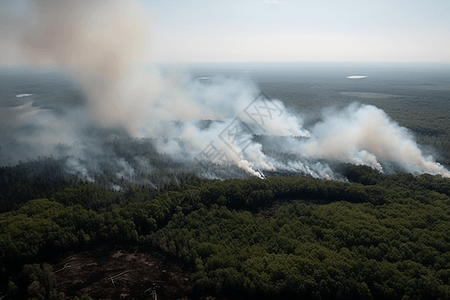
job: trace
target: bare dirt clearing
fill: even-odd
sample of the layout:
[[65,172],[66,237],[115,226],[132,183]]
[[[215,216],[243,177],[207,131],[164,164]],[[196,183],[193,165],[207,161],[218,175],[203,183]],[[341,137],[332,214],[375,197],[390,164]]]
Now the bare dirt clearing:
[[193,292],[193,278],[191,273],[185,272],[178,268],[164,264],[158,259],[149,254],[143,253],[131,253],[119,250],[108,253],[93,250],[70,255],[53,266],[56,282],[55,287],[58,292],[64,292],[69,299],[78,296],[87,295],[94,299],[151,299],[154,288],[159,299],[177,299],[188,296]]

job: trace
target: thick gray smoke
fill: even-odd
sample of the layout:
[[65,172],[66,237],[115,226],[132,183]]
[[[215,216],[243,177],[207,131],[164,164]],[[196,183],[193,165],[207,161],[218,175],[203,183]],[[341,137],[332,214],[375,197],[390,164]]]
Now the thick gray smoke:
[[[260,92],[254,84],[245,78],[234,79],[218,77],[205,81],[195,80],[181,73],[173,73],[163,76],[156,68],[147,66],[151,59],[151,38],[152,18],[139,1],[119,1],[93,0],[67,1],[31,0],[20,2],[26,10],[11,9],[11,1],[0,6],[1,38],[20,52],[23,62],[35,65],[52,64],[71,72],[86,94],[87,107],[70,110],[61,115],[26,104],[13,110],[0,108],[1,126],[9,129],[1,135],[0,145],[9,144],[0,153],[1,164],[39,155],[71,155],[66,165],[69,171],[94,181],[94,173],[103,171],[102,162],[109,159],[114,165],[112,172],[116,177],[132,180],[137,168],[151,172],[155,169],[144,155],[138,154],[127,160],[118,156],[116,151],[99,143],[99,137],[106,138],[122,137],[152,138],[155,152],[169,154],[174,161],[190,165],[203,159],[227,158],[213,161],[218,164],[230,163],[261,179],[264,171],[286,171],[306,174],[318,178],[339,179],[330,166],[329,162],[345,162],[367,165],[383,172],[398,169],[410,172],[450,175],[448,171],[431,157],[423,154],[408,131],[395,123],[381,110],[373,106],[355,104],[343,110],[324,112],[322,121],[306,129],[302,117],[289,112],[282,102],[275,99],[270,101],[258,96]],[[286,159],[270,154],[266,148],[289,154]],[[265,137],[284,137],[276,144],[264,142]],[[206,170],[202,176],[209,178],[219,178]],[[217,150],[218,155],[206,156],[213,150]],[[260,140],[254,139],[259,135],[265,136]]]
[[[73,72],[87,95],[89,100],[91,119],[95,120],[104,125],[127,125],[144,117],[140,112],[146,95],[152,97],[152,92],[158,91],[159,83],[159,77],[154,75],[150,72],[141,72],[142,62],[146,61],[151,46],[147,43],[150,39],[151,17],[144,14],[145,10],[137,1],[121,1],[91,0],[69,1],[47,0],[31,0],[26,2],[28,21],[16,29],[19,36],[15,38],[27,61],[35,65],[46,64],[55,64],[60,67],[68,69]],[[154,88],[144,91],[140,88],[141,84],[149,85]]]
[[440,174],[449,178],[449,171],[434,160],[432,156],[425,156],[416,143],[413,136],[404,128],[391,120],[382,110],[370,105],[361,105],[355,103],[340,111],[328,111],[324,112],[322,121],[310,128],[310,138],[302,141],[295,140],[291,141],[293,147],[301,157],[309,159],[323,159],[329,161],[338,161],[369,166],[382,172],[397,169],[413,173],[421,173]]

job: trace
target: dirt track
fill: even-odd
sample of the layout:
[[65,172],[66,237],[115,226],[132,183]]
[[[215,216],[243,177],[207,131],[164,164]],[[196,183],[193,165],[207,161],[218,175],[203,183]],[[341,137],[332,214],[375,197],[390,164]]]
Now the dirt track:
[[160,260],[148,254],[142,253],[131,253],[124,251],[117,251],[106,253],[93,250],[79,253],[69,256],[53,266],[56,283],[55,287],[58,292],[63,291],[67,297],[71,299],[77,296],[87,295],[94,299],[152,299],[152,290],[155,286],[158,299],[179,299],[190,295],[193,288],[193,281],[192,274],[163,264]]

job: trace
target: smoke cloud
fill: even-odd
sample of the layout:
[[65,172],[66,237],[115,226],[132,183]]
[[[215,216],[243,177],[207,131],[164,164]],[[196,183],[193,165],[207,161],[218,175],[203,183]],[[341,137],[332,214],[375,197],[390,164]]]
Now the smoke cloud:
[[[345,162],[370,166],[382,172],[404,171],[418,173],[440,174],[449,177],[449,171],[429,156],[424,155],[409,132],[394,122],[381,110],[373,106],[354,104],[342,110],[324,110],[321,121],[306,128],[303,117],[290,112],[280,100],[261,98],[258,87],[246,78],[213,77],[206,80],[196,80],[183,73],[164,74],[151,65],[151,31],[153,19],[139,1],[119,1],[93,0],[68,1],[31,0],[20,2],[23,7],[17,11],[10,2],[0,5],[1,38],[20,51],[22,61],[35,65],[52,64],[70,72],[84,91],[87,101],[86,106],[67,108],[57,115],[53,110],[36,107],[29,102],[14,108],[0,107],[0,125],[6,129],[0,136],[0,165],[40,155],[67,156],[66,167],[69,172],[93,182],[97,174],[106,172],[119,179],[134,180],[139,176],[141,181],[152,185],[142,174],[156,172],[155,159],[151,159],[149,152],[170,156],[170,164],[199,172],[205,178],[243,177],[235,168],[253,176],[264,178],[263,171],[303,173],[316,178],[343,179],[330,168],[330,163]],[[223,165],[223,170],[202,170],[201,162]],[[125,145],[110,142],[116,138],[121,139]],[[142,140],[127,140],[131,137]]]

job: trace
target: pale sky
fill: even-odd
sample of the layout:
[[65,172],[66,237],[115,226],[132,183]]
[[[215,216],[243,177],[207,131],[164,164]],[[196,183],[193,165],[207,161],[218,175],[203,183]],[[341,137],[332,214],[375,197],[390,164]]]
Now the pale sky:
[[146,1],[146,5],[155,17],[154,35],[152,39],[153,51],[153,58],[159,61],[173,62],[284,61],[324,60],[341,61],[413,61],[450,62],[450,0],[388,0],[355,1],[319,0],[299,1],[289,0],[270,1],[258,0],[195,0],[191,1],[161,0]]
[[[450,0],[307,0],[148,0],[143,0],[143,11],[148,10],[151,30],[143,35],[142,40],[149,41],[152,47],[148,56],[150,61],[168,63],[213,62],[278,62],[309,61],[374,61],[443,62],[450,63]],[[21,62],[15,41],[22,24],[31,24],[26,14],[28,5],[37,0],[0,0],[0,33],[0,65],[9,64],[17,64]],[[42,0],[49,8],[60,0]],[[63,20],[68,12],[56,13]],[[82,1],[89,10],[90,0]]]

